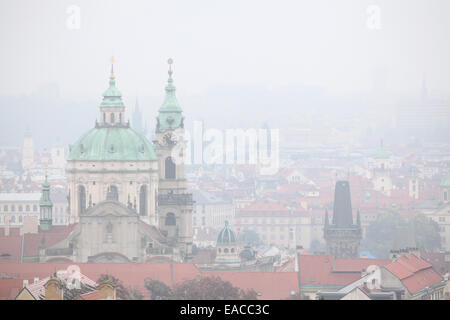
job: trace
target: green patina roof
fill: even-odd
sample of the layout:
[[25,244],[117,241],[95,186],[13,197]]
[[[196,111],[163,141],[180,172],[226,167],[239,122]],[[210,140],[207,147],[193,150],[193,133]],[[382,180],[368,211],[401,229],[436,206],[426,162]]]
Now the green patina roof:
[[442,178],[440,186],[443,187],[450,187],[450,170],[446,175],[445,174],[443,178]]
[[236,236],[234,232],[230,227],[227,219],[225,222],[225,226],[220,232],[218,236],[217,243],[218,244],[231,244],[236,243]]
[[111,74],[109,83],[109,87],[103,94],[103,100],[101,104],[100,103],[100,107],[124,107],[124,105],[122,99],[122,95],[115,85],[115,78],[113,74]]
[[[160,109],[159,107],[157,120],[158,122],[157,126],[157,130],[163,131],[172,129],[183,128],[183,121],[182,110],[177,100],[175,92],[176,88],[173,84],[172,74],[172,70],[169,68],[169,76],[168,83],[165,88],[166,94],[164,101]],[[171,60],[169,60],[169,64],[172,64]]]
[[69,160],[100,161],[120,160],[133,161],[140,161],[157,160],[153,144],[147,140],[144,136],[128,127],[101,127],[91,129],[80,138],[70,149]]

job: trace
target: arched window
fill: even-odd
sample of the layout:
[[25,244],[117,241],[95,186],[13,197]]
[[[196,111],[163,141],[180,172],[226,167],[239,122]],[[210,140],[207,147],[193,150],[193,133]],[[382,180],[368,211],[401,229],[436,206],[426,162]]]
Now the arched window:
[[119,113],[119,123],[122,123],[122,113]]
[[22,224],[22,216],[20,215],[18,219],[20,224],[21,222]]
[[113,185],[111,185],[109,189],[109,194],[107,198],[110,200],[113,200],[118,201],[119,199],[118,189],[117,186]]
[[37,205],[33,205],[33,212],[37,212]]
[[142,185],[140,188],[139,205],[139,214],[142,216],[146,216],[147,214],[147,187],[146,185]]
[[228,253],[229,249],[228,251],[228,248],[225,248],[224,251],[224,253]]
[[11,211],[13,211],[14,213],[15,209],[15,205],[11,205]]
[[26,205],[26,211],[29,212],[30,210],[30,205]]
[[448,199],[448,192],[446,191],[444,191],[443,197],[444,201],[447,201]]
[[106,114],[107,113],[103,112],[103,122],[106,123]]
[[22,205],[19,205],[18,207],[18,211],[21,212],[23,211],[23,209]]
[[16,216],[12,215],[10,221],[13,223],[15,223],[15,217]]
[[167,214],[165,220],[165,225],[168,226],[175,226],[176,224],[176,218],[174,213],[170,212],[168,213]]
[[83,186],[79,186],[78,191],[78,212],[79,214],[85,212],[86,208],[86,194],[85,187]]
[[8,211],[8,205],[4,205],[4,211]]
[[165,178],[168,179],[175,179],[176,177],[176,166],[171,157],[167,157],[165,160]]
[[114,123],[115,121],[114,113],[111,113],[110,116],[111,123]]
[[233,248],[231,248],[231,253],[234,253],[235,251],[235,249]]

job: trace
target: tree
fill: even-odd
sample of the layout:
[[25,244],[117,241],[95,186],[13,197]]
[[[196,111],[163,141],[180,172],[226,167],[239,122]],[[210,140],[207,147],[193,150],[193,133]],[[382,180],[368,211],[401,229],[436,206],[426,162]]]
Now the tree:
[[242,243],[246,243],[253,246],[260,244],[260,242],[259,235],[253,230],[248,229],[244,229],[243,232],[240,233],[238,237],[238,241]]
[[438,226],[434,221],[432,221],[422,214],[418,214],[407,218],[404,218],[394,211],[391,211],[384,214],[379,214],[376,220],[367,227],[365,237],[361,244],[361,249],[369,251],[378,258],[386,258],[391,250],[409,247],[416,247],[422,250],[433,251],[440,248],[440,238]]
[[439,232],[439,225],[434,221],[428,218],[422,214],[419,214],[413,217],[412,225],[415,235],[416,245],[420,250],[427,251],[435,251],[441,248],[441,240]]
[[152,301],[153,300],[162,299],[167,299],[171,297],[172,296],[172,292],[171,288],[164,283],[158,280],[154,280],[146,277],[145,281],[145,285],[146,289],[150,292]]
[[[127,289],[119,279],[113,276],[105,274],[102,274],[97,281],[97,283],[100,283],[106,280],[110,280],[115,286],[116,292],[116,296],[118,300],[135,300],[136,296],[134,296],[135,293],[136,295],[135,289],[132,289],[133,292],[131,294],[129,289]],[[137,297],[140,297],[138,293]],[[142,293],[141,296],[142,298]]]
[[229,281],[224,281],[218,277],[206,277],[193,280],[188,280],[175,286],[173,290],[173,298],[179,300],[231,300],[257,300],[257,295],[253,289],[247,290],[243,290],[237,287],[234,287]]

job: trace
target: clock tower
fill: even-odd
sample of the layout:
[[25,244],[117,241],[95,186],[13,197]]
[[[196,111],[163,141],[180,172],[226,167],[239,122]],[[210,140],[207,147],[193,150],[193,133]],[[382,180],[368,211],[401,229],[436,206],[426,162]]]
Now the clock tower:
[[187,261],[191,260],[192,252],[192,215],[193,205],[192,194],[187,192],[184,163],[183,159],[185,142],[184,137],[184,118],[175,94],[176,89],[173,84],[172,73],[173,75],[172,66],[173,60],[169,59],[168,83],[165,88],[166,93],[164,101],[158,112],[154,144],[156,147],[156,152],[158,160],[159,176],[158,194],[157,195],[158,202],[157,206],[160,230],[167,235],[169,242],[173,243],[180,251],[181,256]]

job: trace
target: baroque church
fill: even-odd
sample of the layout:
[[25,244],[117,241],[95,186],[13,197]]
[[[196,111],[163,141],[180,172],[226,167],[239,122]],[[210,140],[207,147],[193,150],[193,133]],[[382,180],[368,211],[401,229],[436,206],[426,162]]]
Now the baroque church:
[[[155,140],[151,142],[141,133],[131,128],[126,116],[121,92],[117,89],[113,60],[111,62],[111,71],[108,88],[103,94],[103,99],[99,107],[99,115],[94,127],[80,137],[70,148],[66,171],[69,191],[68,199],[70,224],[66,235],[59,241],[49,246],[42,246],[39,255],[39,261],[106,262],[147,262],[152,259],[156,261],[190,261],[192,257],[192,215],[193,205],[192,194],[187,193],[183,161],[184,131],[184,118],[175,94],[176,89],[173,82],[172,60],[169,59],[168,83],[165,88],[165,98],[156,118]],[[41,233],[51,233],[51,202],[43,201],[41,207]],[[43,197],[50,191],[44,184]]]

